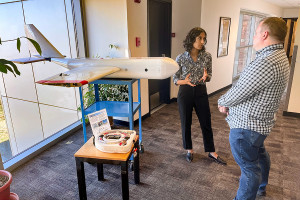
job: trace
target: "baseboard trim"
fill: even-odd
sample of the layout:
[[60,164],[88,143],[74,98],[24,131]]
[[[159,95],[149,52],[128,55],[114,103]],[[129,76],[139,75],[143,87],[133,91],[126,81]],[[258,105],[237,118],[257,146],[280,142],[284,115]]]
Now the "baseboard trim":
[[176,99],[175,97],[171,99],[170,102],[170,103],[177,102],[177,97]]
[[292,112],[283,111],[283,116],[289,116],[293,117],[300,118],[300,113],[296,113]]

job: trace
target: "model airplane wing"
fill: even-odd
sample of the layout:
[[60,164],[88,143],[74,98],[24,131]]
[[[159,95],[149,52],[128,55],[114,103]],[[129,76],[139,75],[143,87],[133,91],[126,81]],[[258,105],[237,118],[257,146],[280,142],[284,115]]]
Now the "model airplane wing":
[[107,78],[126,78],[149,79],[164,79],[168,78],[176,72],[179,68],[178,64],[173,59],[165,57],[126,58],[104,59],[79,59],[65,58],[42,34],[33,24],[29,24],[24,26],[27,37],[33,39],[40,44],[42,52],[41,55],[36,58],[25,58],[13,60],[11,61],[21,64],[25,64],[42,61],[49,61],[60,65],[68,69],[68,71],[37,82],[38,84],[72,87],[79,87],[101,78],[105,76]]
[[79,87],[86,84],[99,79],[103,77],[118,71],[121,69],[117,67],[107,66],[103,66],[99,67],[93,66],[89,66],[87,67],[79,67],[56,75],[51,77],[46,80],[41,80],[36,83],[47,85],[61,86],[68,87]]
[[43,58],[37,58],[33,57],[29,57],[27,58],[23,58],[11,60],[13,62],[20,64],[26,64],[36,62],[44,61],[47,59]]

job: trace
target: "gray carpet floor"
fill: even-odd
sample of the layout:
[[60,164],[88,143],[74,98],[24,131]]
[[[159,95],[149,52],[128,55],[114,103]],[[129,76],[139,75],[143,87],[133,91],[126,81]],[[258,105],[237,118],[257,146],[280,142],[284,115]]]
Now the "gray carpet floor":
[[[141,185],[134,185],[133,172],[129,172],[130,199],[165,200],[230,200],[234,198],[238,187],[240,171],[231,154],[228,138],[229,130],[224,115],[218,112],[217,105],[217,100],[221,93],[210,97],[210,103],[215,144],[218,154],[228,162],[227,166],[220,165],[210,160],[204,151],[201,131],[195,113],[193,117],[192,134],[195,153],[194,162],[188,163],[185,159],[185,152],[182,147],[182,143],[177,103],[167,105],[142,121],[143,133],[143,143],[145,151],[140,158]],[[82,130],[77,132],[35,157],[29,162],[13,171],[13,180],[10,191],[17,193],[21,200],[72,200],[79,199],[74,154],[83,144]],[[299,157],[300,149],[300,119],[282,116],[283,102],[279,112],[276,126],[265,142],[266,148],[270,154],[272,163],[269,184],[267,188],[267,196],[256,198],[266,200],[283,200],[300,199],[300,161]],[[107,200],[122,199],[121,187],[120,166],[104,165],[104,174],[106,181],[98,182],[96,166],[85,163],[86,182],[88,199],[93,200],[103,199]],[[91,128],[87,127],[88,135],[91,136]]]

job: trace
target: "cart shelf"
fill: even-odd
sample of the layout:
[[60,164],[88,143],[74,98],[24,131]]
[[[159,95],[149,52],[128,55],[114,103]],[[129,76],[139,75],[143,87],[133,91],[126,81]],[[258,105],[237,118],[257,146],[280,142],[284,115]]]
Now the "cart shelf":
[[[94,112],[105,108],[108,116],[124,117],[128,117],[130,107],[128,102],[112,101],[103,101],[99,102],[96,102],[87,108],[85,110],[85,114],[87,115]],[[132,114],[134,115],[138,110],[141,106],[142,105],[138,102],[133,102],[133,110]]]

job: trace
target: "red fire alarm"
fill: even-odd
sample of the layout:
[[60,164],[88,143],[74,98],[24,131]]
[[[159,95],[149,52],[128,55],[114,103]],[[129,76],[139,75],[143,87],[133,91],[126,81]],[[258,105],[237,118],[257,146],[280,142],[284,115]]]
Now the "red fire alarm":
[[175,37],[175,33],[171,33],[171,36],[174,37]]
[[142,1],[140,0],[134,0],[135,3],[140,3]]
[[140,37],[136,37],[136,47],[139,47],[141,44],[140,45],[141,41]]

